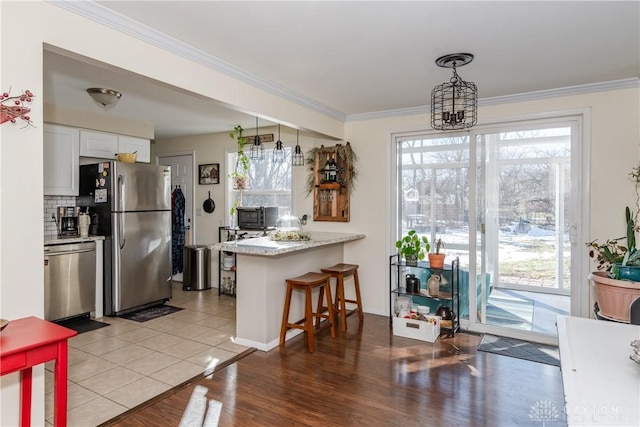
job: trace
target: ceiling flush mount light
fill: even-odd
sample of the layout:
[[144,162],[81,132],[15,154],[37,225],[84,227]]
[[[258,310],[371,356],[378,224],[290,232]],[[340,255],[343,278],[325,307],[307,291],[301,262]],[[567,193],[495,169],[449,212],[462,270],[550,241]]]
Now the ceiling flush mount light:
[[457,73],[456,68],[470,63],[473,59],[474,55],[467,53],[446,54],[435,61],[438,66],[453,69],[453,76],[450,81],[437,86],[432,90],[431,99],[431,124],[434,129],[441,130],[455,130],[469,128],[475,125],[477,121],[477,88],[474,83],[463,81]]
[[87,92],[92,99],[96,102],[100,104],[106,109],[112,108],[118,101],[121,98],[122,94],[116,90],[101,88],[88,88]]
[[292,157],[292,165],[295,166],[304,166],[304,155],[301,148],[299,144],[299,130],[296,130],[296,144]]
[[280,124],[278,124],[278,139],[276,143],[276,145],[273,151],[272,161],[275,163],[283,163],[286,155],[284,150],[282,141],[280,139]]
[[250,154],[250,158],[254,160],[264,160],[264,155],[263,146],[259,135],[258,118],[256,116],[256,135],[253,141],[251,148]]

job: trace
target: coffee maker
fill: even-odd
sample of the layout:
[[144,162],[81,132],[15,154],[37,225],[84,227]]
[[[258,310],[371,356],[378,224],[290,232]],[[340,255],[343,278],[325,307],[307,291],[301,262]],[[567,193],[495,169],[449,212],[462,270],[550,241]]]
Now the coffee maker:
[[79,232],[78,223],[78,217],[80,209],[79,207],[64,207],[60,206],[62,207],[58,207],[57,213],[58,227],[58,234],[61,236],[78,236]]

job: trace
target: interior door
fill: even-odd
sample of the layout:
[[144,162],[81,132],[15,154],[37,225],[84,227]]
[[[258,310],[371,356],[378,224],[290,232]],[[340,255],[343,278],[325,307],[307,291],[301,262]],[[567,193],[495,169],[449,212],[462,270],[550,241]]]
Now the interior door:
[[[186,155],[162,156],[158,158],[159,164],[171,166],[171,186],[172,192],[178,185],[183,192],[185,199],[185,245],[190,245],[195,243],[193,236],[195,232],[195,224],[193,220],[194,198],[194,178],[193,155],[187,153]],[[183,278],[183,273],[178,273],[173,276],[173,280],[182,282]]]

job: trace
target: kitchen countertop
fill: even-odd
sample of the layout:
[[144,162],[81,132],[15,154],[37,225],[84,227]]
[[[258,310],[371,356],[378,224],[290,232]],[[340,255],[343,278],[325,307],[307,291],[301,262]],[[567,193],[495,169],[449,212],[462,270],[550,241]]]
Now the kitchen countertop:
[[60,237],[56,234],[51,235],[44,235],[44,244],[45,246],[49,245],[62,244],[80,243],[104,240],[106,238],[103,236],[89,236],[85,238],[80,237],[80,236]]
[[269,237],[264,237],[225,242],[209,245],[209,249],[214,250],[232,252],[239,254],[244,254],[266,256],[274,256],[308,249],[316,247],[324,246],[356,240],[365,238],[365,234],[310,231],[311,240],[305,241],[274,241],[269,239]]

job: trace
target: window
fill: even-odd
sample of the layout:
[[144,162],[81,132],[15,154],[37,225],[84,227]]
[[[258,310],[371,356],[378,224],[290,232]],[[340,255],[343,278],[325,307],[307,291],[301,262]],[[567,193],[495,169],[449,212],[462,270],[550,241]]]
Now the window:
[[[233,181],[227,176],[228,201],[234,201],[241,199],[240,206],[278,206],[280,215],[292,210],[291,184],[291,148],[285,148],[285,162],[275,164],[272,160],[272,150],[264,150],[265,158],[262,160],[250,160],[248,188],[241,191],[233,188]],[[236,152],[228,152],[227,157],[227,171],[235,170],[236,158]],[[227,211],[231,210],[231,202],[228,203]]]

